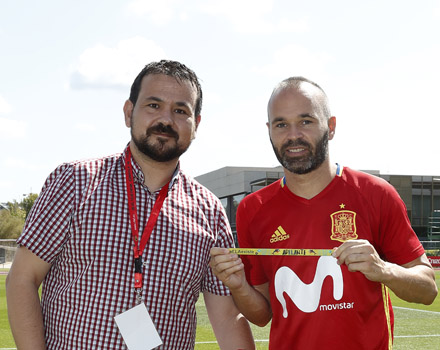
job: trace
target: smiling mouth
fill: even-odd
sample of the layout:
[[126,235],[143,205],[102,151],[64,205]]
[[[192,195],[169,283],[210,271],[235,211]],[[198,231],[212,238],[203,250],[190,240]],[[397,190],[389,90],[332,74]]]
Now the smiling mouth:
[[306,151],[306,149],[304,148],[297,148],[293,149],[288,149],[287,152],[290,153],[300,153]]
[[158,132],[153,132],[152,135],[155,135],[161,137],[175,138],[175,135],[169,134],[170,133]]

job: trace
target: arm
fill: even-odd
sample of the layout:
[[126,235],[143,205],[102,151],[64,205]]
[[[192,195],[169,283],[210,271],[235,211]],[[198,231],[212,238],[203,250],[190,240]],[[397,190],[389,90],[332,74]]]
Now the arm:
[[438,291],[435,282],[435,274],[425,254],[414,260],[401,266],[382,260],[372,245],[367,240],[355,240],[345,242],[338,248],[335,249],[333,256],[338,259],[338,264],[346,264],[349,270],[353,272],[358,271],[364,274],[367,279],[373,281],[382,283],[388,287],[400,298],[409,302],[422,303],[428,305],[432,303],[437,295]]
[[255,349],[255,346],[251,330],[248,322],[242,314],[237,309],[231,296],[220,296],[207,292],[203,293],[208,316],[221,349]]
[[269,293],[268,283],[257,286],[251,286],[246,279],[244,270],[244,266],[240,258],[235,254],[231,254],[227,248],[218,248],[216,247],[211,249],[211,260],[210,265],[213,272],[230,290],[234,299],[235,303],[242,314],[251,322],[259,326],[264,326],[272,319],[272,313],[269,300],[270,300]]
[[25,247],[19,247],[16,252],[12,266],[6,280],[6,289],[8,313],[9,320],[14,339],[18,349],[46,349],[43,320],[38,290],[51,265],[42,260]]

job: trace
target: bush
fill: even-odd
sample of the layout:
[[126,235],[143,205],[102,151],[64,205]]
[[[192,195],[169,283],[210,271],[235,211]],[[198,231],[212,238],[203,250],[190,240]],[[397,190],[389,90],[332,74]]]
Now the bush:
[[24,218],[19,216],[15,216],[11,215],[10,211],[6,210],[0,210],[0,239],[14,239],[18,238],[21,233],[23,229],[24,223]]

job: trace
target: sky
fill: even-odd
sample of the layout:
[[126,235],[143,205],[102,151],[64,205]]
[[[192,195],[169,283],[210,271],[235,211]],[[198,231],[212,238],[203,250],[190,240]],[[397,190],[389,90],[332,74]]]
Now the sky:
[[99,157],[122,152],[130,138],[130,131],[125,125],[122,108],[134,78],[147,63],[163,59],[178,60],[194,70],[201,81],[204,97],[201,122],[196,139],[181,159],[181,168],[193,177],[227,166],[274,167],[278,165],[269,141],[267,129],[267,102],[275,85],[286,77],[302,75],[318,83],[328,94],[332,114],[337,121],[335,138],[330,141],[330,160],[355,169],[378,170],[383,174],[440,175],[439,141],[440,121],[439,101],[440,61],[440,1],[374,0],[367,1],[339,0],[328,1],[266,0],[80,0],[72,1],[50,0],[0,0],[0,202],[19,201],[29,193],[39,193],[47,176],[62,162]]

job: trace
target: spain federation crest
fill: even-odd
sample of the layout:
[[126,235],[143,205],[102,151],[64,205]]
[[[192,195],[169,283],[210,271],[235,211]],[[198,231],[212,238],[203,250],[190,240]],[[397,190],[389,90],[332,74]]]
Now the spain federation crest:
[[330,238],[337,241],[344,242],[348,240],[356,239],[358,236],[356,233],[356,213],[352,211],[346,210],[341,210],[331,214],[332,226],[332,234]]

